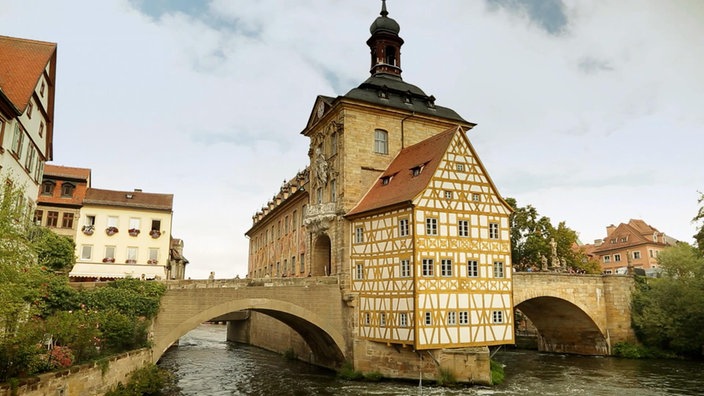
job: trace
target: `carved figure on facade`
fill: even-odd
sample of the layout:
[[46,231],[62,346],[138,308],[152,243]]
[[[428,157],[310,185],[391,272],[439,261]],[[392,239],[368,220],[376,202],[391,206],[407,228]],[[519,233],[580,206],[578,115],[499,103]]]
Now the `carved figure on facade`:
[[324,154],[320,148],[315,148],[315,156],[316,172],[318,183],[322,186],[327,184],[328,178],[328,164]]

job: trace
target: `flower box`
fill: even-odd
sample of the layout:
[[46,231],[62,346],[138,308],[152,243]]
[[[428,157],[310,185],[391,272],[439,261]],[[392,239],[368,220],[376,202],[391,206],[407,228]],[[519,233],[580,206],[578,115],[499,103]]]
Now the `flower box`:
[[118,228],[113,226],[109,226],[111,227],[107,227],[105,231],[108,236],[111,236],[119,232]]
[[115,258],[110,258],[106,257],[105,259],[104,257],[102,261],[105,263],[113,263],[115,262]]
[[134,259],[128,259],[124,262],[127,264],[136,264],[136,260]]
[[149,234],[150,234],[151,237],[155,239],[160,237],[161,236],[161,232],[158,230],[151,230]]
[[94,233],[95,227],[92,225],[84,225],[82,228],[82,232],[86,235],[91,235]]
[[158,260],[154,259],[150,259],[146,262],[149,264],[158,264]]
[[139,229],[131,228],[133,229],[129,229],[128,232],[130,236],[134,236],[135,237],[139,235],[140,231]]

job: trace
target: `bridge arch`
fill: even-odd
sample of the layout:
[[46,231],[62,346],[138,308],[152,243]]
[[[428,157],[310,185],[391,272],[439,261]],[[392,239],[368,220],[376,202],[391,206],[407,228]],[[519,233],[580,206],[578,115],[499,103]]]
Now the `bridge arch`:
[[538,347],[540,351],[589,355],[606,355],[610,354],[608,335],[593,318],[593,314],[589,310],[563,298],[552,296],[531,297],[523,301],[514,301],[514,306],[528,317],[538,331]]
[[336,367],[345,360],[345,338],[339,331],[314,312],[289,302],[280,300],[264,298],[242,298],[226,301],[212,306],[184,319],[179,324],[168,329],[160,328],[159,317],[155,323],[154,333],[163,335],[154,340],[153,353],[153,361],[157,362],[166,350],[181,337],[201,324],[214,318],[238,311],[249,310],[260,312],[279,320],[298,332],[307,343],[313,353],[318,364],[328,367]]

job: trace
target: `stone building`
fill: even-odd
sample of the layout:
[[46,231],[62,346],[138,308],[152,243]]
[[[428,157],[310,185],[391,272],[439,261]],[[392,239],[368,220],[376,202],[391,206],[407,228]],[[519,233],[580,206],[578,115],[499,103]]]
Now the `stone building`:
[[41,181],[44,163],[52,159],[54,106],[54,98],[56,74],[56,44],[47,42],[0,36],[0,174],[4,178],[10,178],[20,187],[24,188],[28,211],[33,209]]
[[[253,225],[246,233],[250,241],[248,277],[328,275],[338,277],[346,303],[353,311],[350,327],[356,336],[354,357],[356,369],[391,371],[400,351],[436,350],[513,343],[512,267],[508,219],[511,209],[498,192],[466,135],[476,125],[449,108],[440,106],[432,95],[402,79],[400,27],[382,4],[382,12],[370,27],[371,76],[357,87],[339,97],[317,96],[302,135],[310,139],[308,167],[281,186],[280,190],[253,218]],[[377,356],[390,357],[384,370]]]

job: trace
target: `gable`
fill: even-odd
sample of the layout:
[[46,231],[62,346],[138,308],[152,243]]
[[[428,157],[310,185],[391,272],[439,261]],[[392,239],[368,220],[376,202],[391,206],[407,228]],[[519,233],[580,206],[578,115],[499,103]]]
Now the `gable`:
[[311,111],[307,122],[306,127],[301,133],[304,134],[314,125],[321,119],[322,119],[331,107],[333,102],[334,98],[318,95]]
[[15,108],[19,114],[24,113],[30,98],[36,87],[40,78],[50,62],[55,61],[56,51],[56,43],[51,43],[10,37],[0,36],[0,89]]

